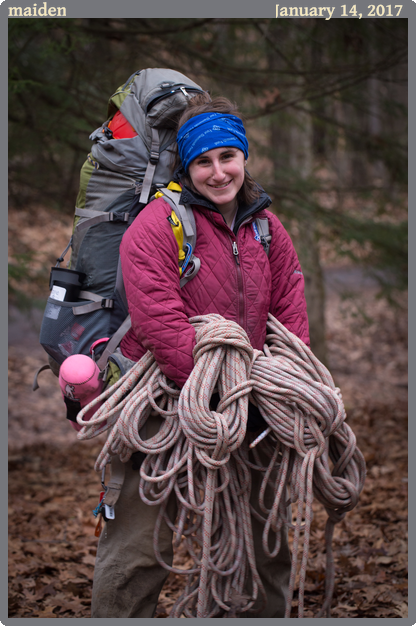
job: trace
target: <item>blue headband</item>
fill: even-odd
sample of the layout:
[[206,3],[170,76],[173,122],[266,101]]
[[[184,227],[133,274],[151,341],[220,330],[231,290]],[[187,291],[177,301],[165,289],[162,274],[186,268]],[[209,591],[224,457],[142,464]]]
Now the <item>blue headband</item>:
[[215,148],[222,147],[235,147],[243,151],[246,159],[248,156],[248,142],[246,138],[244,126],[239,118],[230,114],[214,113],[205,113],[196,116],[187,121],[180,129],[177,136],[177,141],[180,159],[186,172],[190,163],[201,154]]

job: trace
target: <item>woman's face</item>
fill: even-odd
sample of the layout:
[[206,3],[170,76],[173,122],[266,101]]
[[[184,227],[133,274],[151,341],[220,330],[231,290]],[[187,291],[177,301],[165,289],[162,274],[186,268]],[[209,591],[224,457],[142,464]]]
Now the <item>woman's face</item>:
[[219,210],[223,214],[234,210],[237,206],[237,202],[236,197],[244,182],[245,168],[245,160],[244,153],[236,147],[222,147],[212,149],[202,154],[193,160],[189,166],[189,175],[196,190],[202,195],[212,202]]

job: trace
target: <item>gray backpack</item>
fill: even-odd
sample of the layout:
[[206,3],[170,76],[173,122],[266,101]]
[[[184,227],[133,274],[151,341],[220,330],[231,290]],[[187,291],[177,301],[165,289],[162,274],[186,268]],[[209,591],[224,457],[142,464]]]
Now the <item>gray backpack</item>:
[[[115,349],[130,326],[119,258],[119,247],[124,232],[156,191],[167,186],[169,182],[177,119],[186,107],[189,98],[204,90],[181,73],[167,69],[145,69],[135,73],[111,97],[108,104],[108,120],[90,135],[93,146],[81,170],[80,186],[76,204],[73,235],[67,247],[51,271],[50,282],[51,293],[46,305],[40,333],[40,342],[49,356],[49,366],[57,374],[60,364],[69,356],[75,354],[91,354],[91,346],[95,345],[94,357],[101,370],[105,367],[108,357]],[[195,247],[193,214],[189,207],[181,207],[174,201],[180,195],[170,193],[170,203],[174,202],[176,216],[182,221],[186,221],[184,245]],[[130,126],[130,137],[115,138],[111,129],[113,120],[119,111]],[[72,255],[67,267],[60,267],[69,248]],[[188,276],[194,276],[196,272],[190,263]],[[36,377],[33,388],[37,388]]]

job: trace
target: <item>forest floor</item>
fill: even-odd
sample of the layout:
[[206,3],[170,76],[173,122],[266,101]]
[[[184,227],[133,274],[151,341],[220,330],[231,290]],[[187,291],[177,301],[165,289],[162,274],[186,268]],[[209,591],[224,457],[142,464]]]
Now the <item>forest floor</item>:
[[[326,317],[329,367],[336,383],[342,390],[348,420],[367,463],[367,478],[358,506],[336,527],[333,544],[336,569],[335,587],[331,616],[337,618],[404,618],[408,616],[407,573],[408,558],[407,493],[408,482],[407,391],[407,310],[405,293],[401,297],[402,308],[393,308],[377,298],[374,286],[363,282],[360,289],[346,298],[339,295],[346,286],[346,275],[356,287],[359,281],[349,269],[343,278],[339,269],[327,270],[327,294]],[[101,478],[92,469],[104,440],[79,442],[67,421],[56,377],[49,371],[40,374],[40,389],[32,391],[33,374],[46,359],[37,339],[40,313],[34,310],[29,318],[11,308],[9,323],[9,617],[58,618],[90,617],[91,587],[98,539],[95,535],[96,520],[92,513],[97,504]],[[326,515],[320,504],[315,504],[305,592],[306,617],[314,617],[323,602],[325,558],[323,537]],[[183,576],[170,574],[160,597],[156,617],[165,619],[184,585]],[[182,568],[188,561],[181,548],[174,560]],[[296,594],[292,614],[296,618]]]

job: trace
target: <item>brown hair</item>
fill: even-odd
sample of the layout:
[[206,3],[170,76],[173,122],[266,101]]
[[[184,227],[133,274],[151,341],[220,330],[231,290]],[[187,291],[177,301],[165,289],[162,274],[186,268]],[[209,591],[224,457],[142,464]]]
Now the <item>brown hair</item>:
[[[207,92],[195,96],[188,101],[188,106],[182,114],[178,122],[177,130],[190,119],[201,114],[215,112],[234,115],[242,119],[241,115],[236,104],[224,97],[217,97],[212,100]],[[258,199],[260,195],[260,188],[251,176],[245,170],[244,180],[243,184],[237,195],[237,200],[243,204],[250,205]],[[182,170],[180,176],[182,182],[196,192],[195,188],[189,175]],[[173,171],[179,170],[182,164],[177,150],[176,149],[173,165]]]

